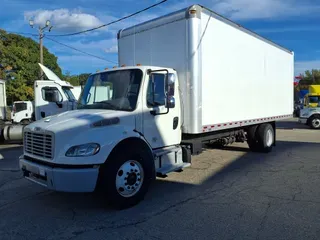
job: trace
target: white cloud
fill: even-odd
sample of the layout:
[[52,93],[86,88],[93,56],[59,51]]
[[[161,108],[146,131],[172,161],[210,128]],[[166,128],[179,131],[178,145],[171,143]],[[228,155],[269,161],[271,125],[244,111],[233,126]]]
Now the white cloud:
[[29,19],[33,19],[35,25],[44,25],[47,20],[50,20],[55,29],[59,30],[61,32],[66,32],[79,31],[91,28],[96,27],[103,24],[96,16],[90,14],[84,13],[78,10],[58,9],[54,10],[46,10],[26,11],[24,14],[25,20],[29,22]]
[[118,51],[118,46],[116,45],[111,46],[113,47],[109,47],[105,49],[105,52],[108,53],[117,53]]
[[315,60],[313,61],[299,61],[295,62],[295,75],[300,75],[298,74],[303,73],[307,70],[316,69],[320,69],[320,60]]
[[58,57],[58,62],[62,68],[63,72],[68,71],[72,69],[76,69],[80,72],[77,72],[71,71],[71,74],[75,74],[87,72],[92,73],[97,71],[98,70],[102,70],[107,67],[110,67],[114,65],[108,63],[102,60],[88,56],[79,54],[75,55],[61,56]]

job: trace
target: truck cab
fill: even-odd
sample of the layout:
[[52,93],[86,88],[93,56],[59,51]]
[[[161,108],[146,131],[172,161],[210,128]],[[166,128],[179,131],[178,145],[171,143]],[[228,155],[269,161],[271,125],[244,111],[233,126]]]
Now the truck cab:
[[19,123],[26,124],[30,123],[33,113],[33,103],[30,101],[15,101],[13,104],[11,115],[11,121],[14,123]]
[[69,82],[61,80],[58,76],[49,69],[43,65],[39,64],[45,74],[49,80],[39,80],[35,81],[34,86],[34,91],[35,95],[34,99],[35,107],[35,120],[39,120],[46,117],[64,112],[75,109],[77,101],[72,92],[73,86]]
[[[137,201],[139,196],[146,190],[151,181],[156,175],[168,173],[190,165],[191,164],[183,160],[182,149],[179,145],[181,141],[181,115],[179,85],[176,72],[172,69],[147,66],[134,66],[117,68],[93,74],[88,79],[79,100],[77,109],[52,116],[47,117],[30,124],[24,128],[24,154],[20,159],[20,165],[25,177],[40,184],[56,191],[79,192],[89,192],[103,188],[116,204],[127,205]],[[52,104],[56,104],[58,98],[52,96],[54,92],[50,92]]]

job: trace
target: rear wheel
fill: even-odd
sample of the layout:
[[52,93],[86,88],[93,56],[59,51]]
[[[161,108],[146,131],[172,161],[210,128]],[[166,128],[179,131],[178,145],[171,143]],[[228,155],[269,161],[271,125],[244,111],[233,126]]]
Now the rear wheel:
[[257,136],[259,144],[259,146],[261,150],[261,152],[263,152],[267,153],[272,151],[272,149],[274,142],[274,131],[273,127],[269,124],[261,124],[257,130]]
[[267,153],[272,151],[272,148],[274,144],[274,138],[275,140],[274,134],[274,130],[271,124],[263,124],[250,127],[247,132],[247,141],[250,149],[255,152],[263,152]]
[[256,126],[251,126],[247,131],[247,142],[249,147],[251,151],[256,152],[260,151],[259,150],[259,145],[256,137],[256,133],[258,126],[259,125],[254,125]]
[[99,190],[105,195],[107,202],[117,209],[123,209],[131,207],[139,203],[144,197],[155,175],[153,157],[149,150],[139,144],[135,144],[122,148],[118,147],[110,156],[100,170],[99,179]]

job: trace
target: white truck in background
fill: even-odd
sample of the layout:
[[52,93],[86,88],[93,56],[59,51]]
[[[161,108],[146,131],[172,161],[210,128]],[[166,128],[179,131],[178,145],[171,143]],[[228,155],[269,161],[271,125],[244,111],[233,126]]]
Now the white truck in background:
[[[31,122],[39,120],[52,115],[75,109],[76,107],[76,100],[72,92],[73,87],[69,82],[63,81],[54,73],[51,70],[39,63],[39,65],[49,80],[36,80],[34,83],[34,101],[18,101],[14,103],[11,118],[11,123],[4,123],[0,124],[0,142],[5,141],[23,141],[23,130],[25,126]],[[5,89],[2,95],[0,89],[0,98],[5,97]],[[5,103],[5,107],[0,107],[5,109],[6,105]],[[5,113],[5,110],[0,111]],[[8,120],[5,117],[4,120]]]
[[[106,200],[118,208],[126,208],[141,202],[155,176],[164,177],[169,173],[191,166],[192,155],[201,153],[203,144],[217,142],[223,144],[246,141],[252,151],[269,153],[276,144],[276,134],[275,121],[292,117],[293,101],[294,53],[199,5],[195,5],[165,16],[119,31],[118,36],[118,49],[120,67],[92,74],[88,79],[80,97],[77,110],[67,112],[40,120],[27,126],[24,130],[24,151],[19,160],[24,177],[51,190],[67,192],[91,192],[97,190],[105,192]],[[102,86],[111,86],[104,92],[97,93],[96,89]]]
[[1,80],[0,78],[0,125],[4,123],[5,120],[7,119],[6,114],[6,109],[7,105],[6,100],[6,85],[5,80]]
[[32,121],[32,117],[34,112],[34,108],[33,103],[32,101],[14,101],[13,104],[11,115],[11,119],[12,123],[15,123],[28,124]]

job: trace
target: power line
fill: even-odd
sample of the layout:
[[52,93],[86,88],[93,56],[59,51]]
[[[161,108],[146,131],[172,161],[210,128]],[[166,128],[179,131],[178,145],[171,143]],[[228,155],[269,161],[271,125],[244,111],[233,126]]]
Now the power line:
[[162,4],[168,0],[162,0],[162,1],[145,8],[136,12],[126,16],[102,25],[97,27],[81,31],[67,34],[53,35],[49,35],[47,36],[52,36],[56,37],[61,36],[69,36],[76,35],[92,31],[102,28],[121,21],[131,17],[148,10],[161,4]]
[[46,36],[43,36],[47,39],[61,45],[74,50],[90,56],[97,58],[101,60],[102,60],[112,63],[116,64],[118,63],[110,60],[108,60],[106,59],[92,54],[85,52],[81,50],[65,44],[57,41],[53,39]]

